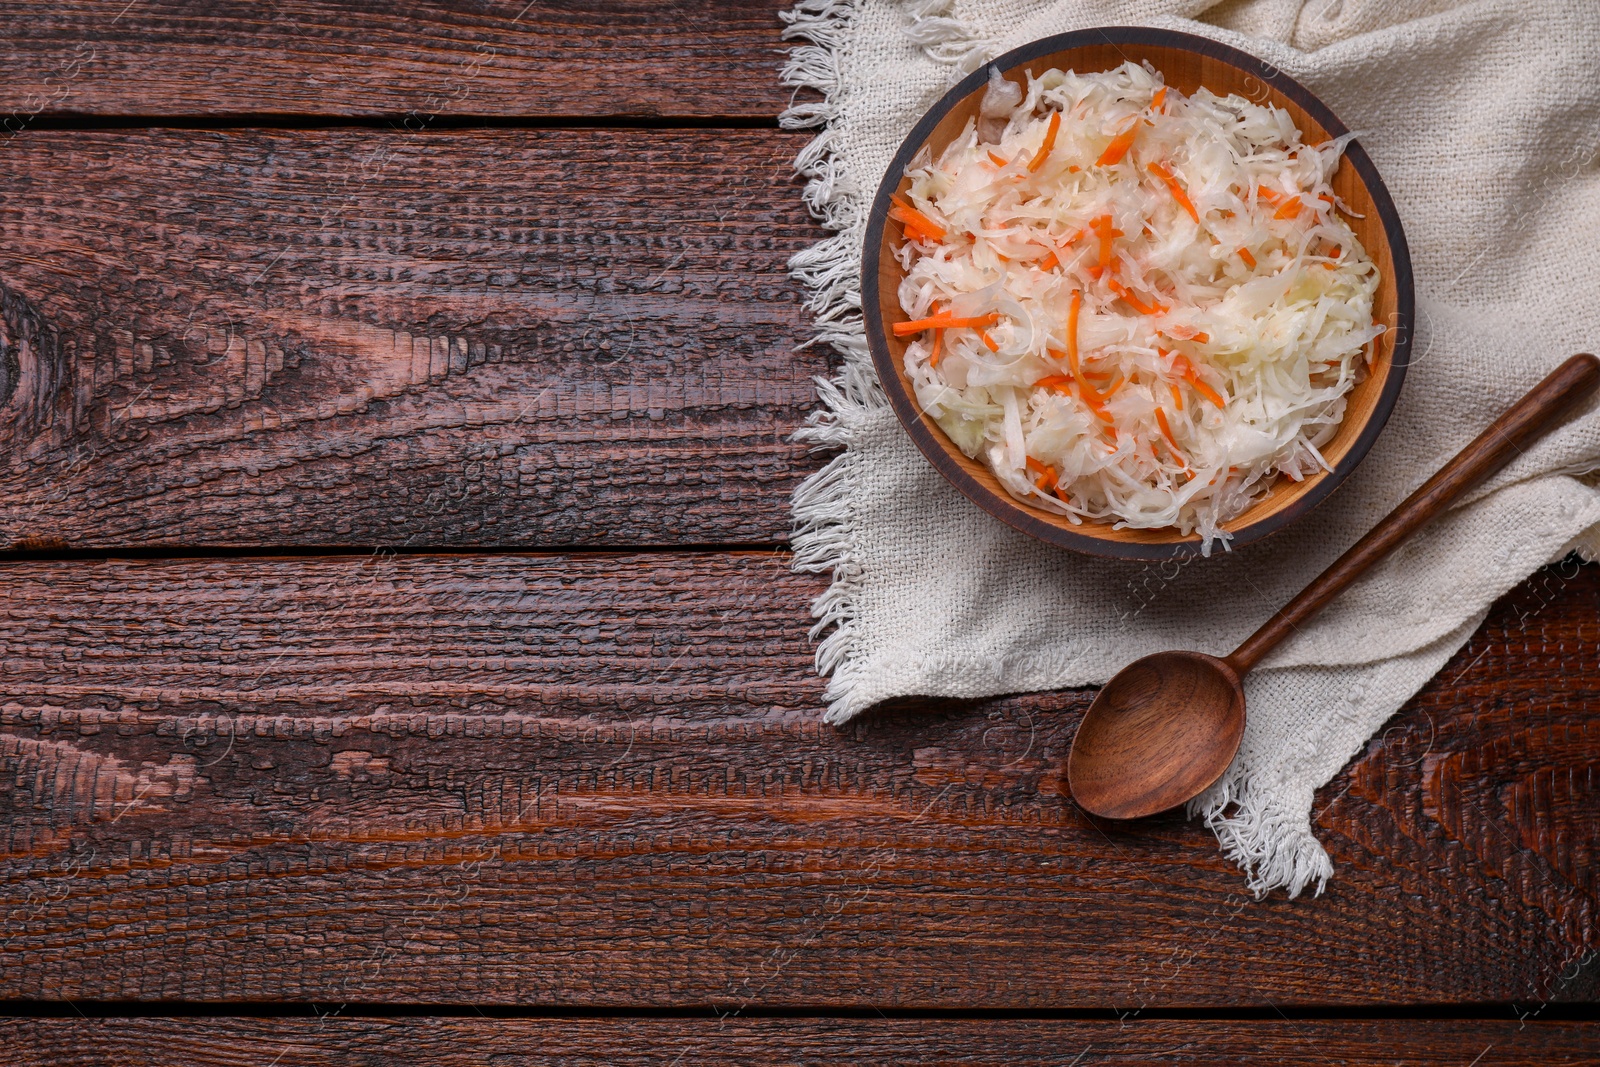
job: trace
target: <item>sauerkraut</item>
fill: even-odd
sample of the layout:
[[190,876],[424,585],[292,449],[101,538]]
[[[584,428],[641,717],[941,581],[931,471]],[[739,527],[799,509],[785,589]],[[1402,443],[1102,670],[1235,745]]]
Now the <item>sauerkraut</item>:
[[1281,476],[1298,480],[1328,466],[1321,452],[1343,419],[1348,391],[1364,376],[1378,327],[1371,319],[1379,272],[1339,212],[1346,211],[1329,186],[1348,137],[1308,146],[1286,111],[1202,90],[1187,96],[1168,88],[1156,70],[1130,63],[1102,74],[1049,70],[1019,86],[992,72],[979,117],[935,159],[925,150],[907,169],[911,187],[890,212],[904,232],[900,302],[910,321],[894,325],[896,335],[912,337],[904,361],[919,403],[967,455],[983,459],[1013,496],[1072,520],[1199,533],[1204,553],[1230,537],[1223,527]]

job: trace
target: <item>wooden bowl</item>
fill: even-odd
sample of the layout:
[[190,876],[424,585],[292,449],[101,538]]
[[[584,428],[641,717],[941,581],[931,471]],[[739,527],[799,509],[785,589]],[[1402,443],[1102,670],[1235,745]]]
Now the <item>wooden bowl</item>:
[[[1158,560],[1199,553],[1200,537],[1170,529],[1114,529],[1112,523],[1073,522],[1012,498],[983,463],[965,456],[917,403],[902,358],[911,338],[894,338],[890,326],[908,318],[899,305],[898,288],[904,273],[892,252],[904,239],[899,225],[888,220],[891,195],[909,188],[904,169],[925,144],[937,155],[976,115],[991,65],[1018,83],[1054,67],[1088,73],[1109,70],[1127,61],[1149,61],[1172,87],[1189,94],[1203,86],[1220,95],[1236,94],[1287,110],[1309,144],[1344,134],[1348,129],[1308,90],[1272,66],[1241,51],[1195,35],[1140,27],[1107,27],[1051,36],[1007,53],[957,84],[917,123],[896,154],[874,200],[865,237],[862,298],[867,337],[878,376],[899,419],[922,452],[947,479],[978,506],[1017,529],[1052,544],[1103,557]],[[1287,526],[1324,500],[1366,455],[1393,409],[1404,379],[1413,318],[1412,274],[1406,242],[1394,204],[1368,156],[1356,141],[1349,145],[1331,185],[1338,196],[1363,218],[1346,218],[1382,274],[1374,305],[1374,320],[1392,327],[1379,340],[1369,376],[1348,394],[1345,418],[1333,439],[1321,450],[1333,469],[1297,482],[1282,477],[1248,509],[1223,525],[1238,548]]]

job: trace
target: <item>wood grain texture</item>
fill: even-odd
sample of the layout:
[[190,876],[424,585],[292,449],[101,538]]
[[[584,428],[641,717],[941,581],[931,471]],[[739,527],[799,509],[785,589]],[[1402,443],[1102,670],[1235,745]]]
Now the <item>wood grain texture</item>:
[[437,115],[536,116],[776,116],[789,100],[776,75],[782,60],[778,12],[792,6],[784,0],[696,0],[569,0],[492,3],[446,0],[377,5],[330,0],[66,0],[57,4],[13,0],[0,5],[0,58],[7,73],[0,94],[0,132],[18,128],[39,112],[146,116],[248,113],[403,115],[416,124]]
[[0,200],[0,345],[0,545],[605,545],[783,541],[789,528],[788,494],[819,462],[787,438],[816,404],[812,377],[827,370],[820,350],[794,351],[809,329],[785,260],[821,235],[799,202],[790,164],[801,139],[768,131],[479,131],[405,136],[371,130],[32,132],[10,141]]
[[1483,631],[1319,799],[1314,820],[1338,871],[1321,899],[1251,901],[1208,833],[1175,817],[1123,826],[1091,824],[1062,792],[1062,763],[1087,693],[966,703],[908,701],[841,731],[821,726],[802,608],[821,583],[789,573],[780,555],[458,556],[6,564],[0,632],[1,996],[13,998],[265,999],[642,1006],[1150,1007],[1515,1001],[1531,1012],[1547,1000],[1600,1000],[1594,862],[1599,836],[1600,569],[1550,570],[1496,608]]
[[114,1063],[122,1067],[150,1067],[180,1063],[203,1067],[252,1067],[277,1062],[295,1067],[368,1063],[452,1067],[608,1064],[618,1067],[765,1062],[796,1064],[958,1063],[969,1066],[1211,1064],[1258,1067],[1556,1067],[1592,1064],[1600,1053],[1600,1024],[1469,1020],[1285,1021],[1243,1023],[1130,1019],[1125,1021],[808,1019],[351,1019],[334,1017],[317,1019],[64,1019],[0,1021],[12,1067],[73,1067]]

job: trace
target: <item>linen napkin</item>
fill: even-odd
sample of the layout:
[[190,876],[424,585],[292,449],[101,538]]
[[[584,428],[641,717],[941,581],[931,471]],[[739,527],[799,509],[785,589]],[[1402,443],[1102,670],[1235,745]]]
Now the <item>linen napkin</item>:
[[[788,16],[786,36],[800,39],[783,72],[789,86],[816,90],[785,112],[784,127],[823,127],[797,160],[809,206],[836,233],[791,261],[809,291],[820,335],[843,355],[839,376],[819,384],[822,406],[800,436],[841,452],[794,496],[796,569],[833,572],[831,586],[815,603],[818,670],[829,675],[827,721],[841,723],[887,697],[914,695],[969,697],[1102,683],[1131,659],[1172,647],[1226,653],[1543,375],[1573,352],[1595,348],[1600,286],[1600,7],[1591,1],[1199,0],[954,0],[802,0]],[[1361,138],[1397,203],[1413,255],[1418,313],[1408,380],[1387,429],[1357,472],[1309,518],[1261,543],[1179,565],[1105,562],[1037,543],[982,513],[943,481],[902,432],[879,390],[860,324],[858,267],[867,203],[904,134],[953,82],[998,54],[1042,36],[1093,25],[1155,25],[1211,37],[1267,60],[1316,92]],[[1575,549],[1592,556],[1600,536],[1600,493],[1585,475],[1600,465],[1600,416],[1593,407],[1531,448],[1482,489],[1393,554],[1247,677],[1248,724],[1240,754],[1217,786],[1191,805],[1245,872],[1252,891],[1322,889],[1333,867],[1311,830],[1312,796],[1471,635],[1492,602],[1536,568]]]

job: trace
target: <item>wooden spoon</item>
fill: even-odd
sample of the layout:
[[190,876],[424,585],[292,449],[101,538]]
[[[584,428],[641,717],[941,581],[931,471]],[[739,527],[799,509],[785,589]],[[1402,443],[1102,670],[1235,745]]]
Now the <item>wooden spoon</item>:
[[1287,635],[1309,619],[1387,553],[1550,428],[1600,384],[1600,360],[1591,354],[1574,355],[1538,384],[1226,658],[1186,651],[1160,653],[1132,662],[1108,682],[1095,697],[1076,733],[1067,766],[1070,789],[1079,806],[1096,815],[1126,819],[1154,814],[1190,800],[1218,780],[1237,754],[1246,721],[1242,677]]

